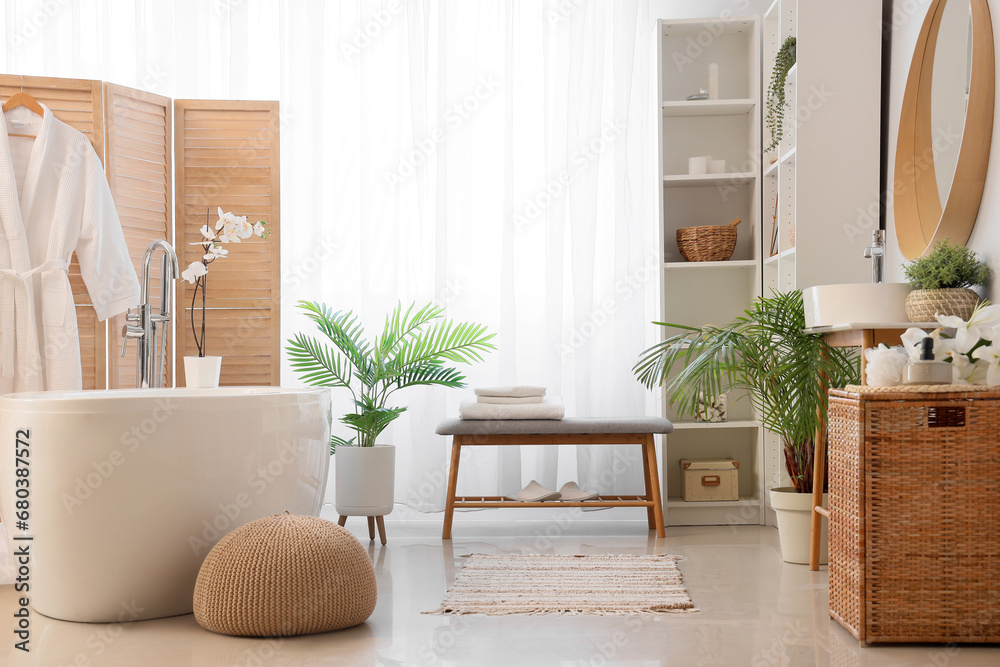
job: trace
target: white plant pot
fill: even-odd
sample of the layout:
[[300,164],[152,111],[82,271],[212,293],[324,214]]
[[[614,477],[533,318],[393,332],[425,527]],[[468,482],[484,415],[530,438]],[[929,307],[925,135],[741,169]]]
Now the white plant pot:
[[[792,487],[778,487],[770,490],[771,507],[775,510],[782,556],[784,561],[792,563],[809,564],[812,499],[812,493],[796,493]],[[820,557],[820,564],[828,563],[828,519],[821,516]],[[828,508],[828,494],[823,493],[823,506]]]
[[335,504],[337,513],[342,516],[381,516],[390,514],[393,510],[394,498],[394,469],[395,447],[391,445],[378,445],[371,447],[338,446],[336,450],[335,483]]
[[222,356],[184,356],[185,386],[193,388],[214,388],[219,386]]

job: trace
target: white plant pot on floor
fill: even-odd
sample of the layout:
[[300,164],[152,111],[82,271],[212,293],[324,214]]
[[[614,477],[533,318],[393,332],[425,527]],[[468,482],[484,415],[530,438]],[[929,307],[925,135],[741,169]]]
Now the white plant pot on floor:
[[219,386],[222,356],[184,356],[185,386],[193,388],[214,388]]
[[335,505],[337,513],[342,516],[382,516],[392,513],[394,501],[394,469],[395,447],[391,445],[376,445],[372,447],[339,446],[336,450],[335,483]]
[[[812,493],[796,493],[793,487],[778,487],[770,490],[771,507],[775,510],[782,556],[784,561],[792,563],[809,564],[812,499]],[[820,564],[828,563],[828,519],[821,516]],[[823,493],[823,506],[828,508],[828,494]]]

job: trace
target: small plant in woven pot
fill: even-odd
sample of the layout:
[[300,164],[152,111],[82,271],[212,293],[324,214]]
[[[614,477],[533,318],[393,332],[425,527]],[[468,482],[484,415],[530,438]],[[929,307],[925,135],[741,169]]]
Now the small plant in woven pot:
[[905,305],[907,315],[912,322],[934,322],[938,315],[953,316],[968,320],[979,301],[978,295],[970,287],[985,286],[992,272],[986,263],[978,260],[974,252],[966,247],[949,245],[946,239],[936,243],[930,253],[904,265],[904,272],[907,282],[915,288],[908,296]]

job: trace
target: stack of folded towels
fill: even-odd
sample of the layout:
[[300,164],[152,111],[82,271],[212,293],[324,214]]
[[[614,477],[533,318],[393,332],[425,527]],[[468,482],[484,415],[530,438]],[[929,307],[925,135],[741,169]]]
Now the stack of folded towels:
[[463,402],[460,406],[460,418],[467,420],[560,420],[564,417],[565,411],[561,398],[557,397],[545,398],[546,388],[537,386],[501,386],[475,389],[476,402]]

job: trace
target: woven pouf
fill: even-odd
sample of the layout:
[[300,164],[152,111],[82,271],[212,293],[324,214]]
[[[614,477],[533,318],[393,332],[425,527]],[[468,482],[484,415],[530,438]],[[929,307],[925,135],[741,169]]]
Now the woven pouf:
[[291,515],[286,512],[251,522],[224,536],[207,556],[199,572],[194,593],[194,614],[198,623],[207,630],[228,635],[269,637],[309,634],[347,628],[364,622],[375,609],[377,593],[373,565],[363,546],[349,531],[329,521],[315,517]]

